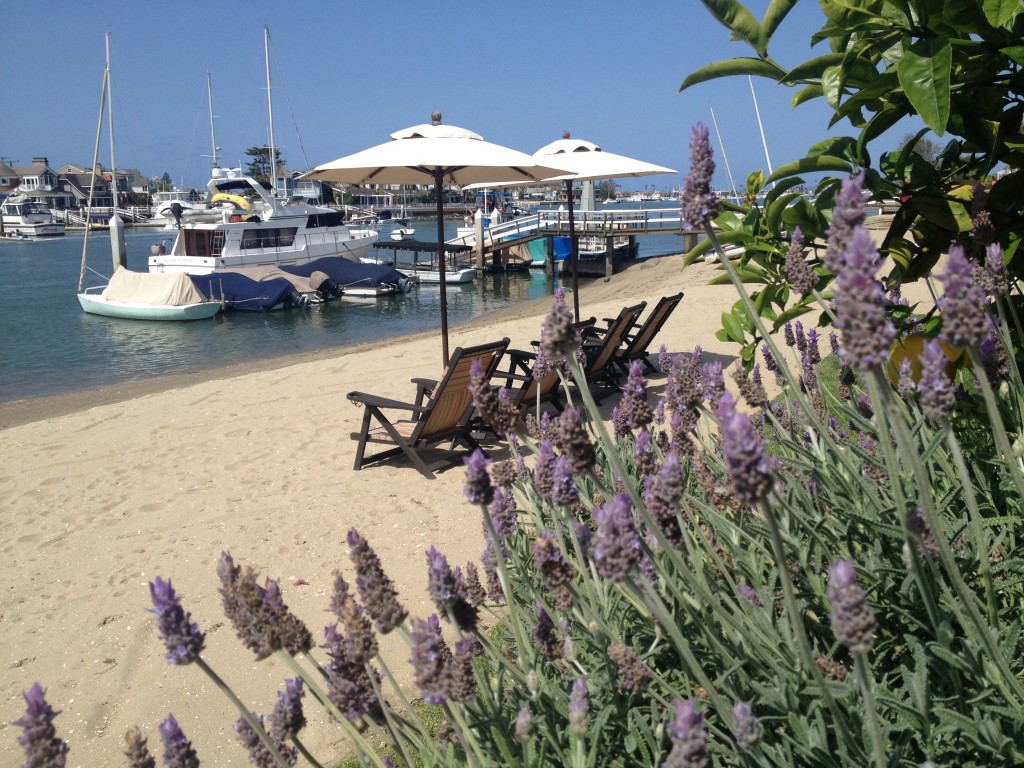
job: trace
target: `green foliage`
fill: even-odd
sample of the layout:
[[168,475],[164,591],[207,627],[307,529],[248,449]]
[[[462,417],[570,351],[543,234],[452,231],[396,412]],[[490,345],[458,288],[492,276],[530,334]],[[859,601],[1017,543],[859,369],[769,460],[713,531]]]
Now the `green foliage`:
[[244,153],[253,159],[247,164],[246,173],[265,186],[269,186],[271,179],[271,174],[275,161],[278,166],[284,165],[286,161],[276,147],[272,159],[270,147],[251,147]]

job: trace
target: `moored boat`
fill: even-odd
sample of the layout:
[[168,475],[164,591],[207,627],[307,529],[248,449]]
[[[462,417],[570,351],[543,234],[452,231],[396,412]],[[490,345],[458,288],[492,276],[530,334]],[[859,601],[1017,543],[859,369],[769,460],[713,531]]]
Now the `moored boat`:
[[50,210],[44,203],[30,200],[24,193],[8,197],[0,207],[5,235],[11,236],[34,237],[44,237],[63,236],[65,232],[65,224],[56,220]]
[[134,272],[120,267],[114,273],[107,285],[87,288],[77,294],[81,306],[85,313],[125,319],[161,321],[180,321],[212,318],[221,308],[221,302],[206,298],[193,284],[186,274],[166,275]]

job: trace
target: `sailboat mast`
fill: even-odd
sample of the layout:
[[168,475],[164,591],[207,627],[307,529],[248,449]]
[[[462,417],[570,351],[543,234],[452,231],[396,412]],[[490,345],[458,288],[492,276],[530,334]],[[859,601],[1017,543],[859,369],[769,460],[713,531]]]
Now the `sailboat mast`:
[[117,205],[117,177],[114,148],[115,144],[114,136],[112,95],[109,82],[110,78],[110,38],[111,34],[108,30],[105,35],[106,58],[107,64],[106,68],[108,81],[107,92],[108,120],[108,129],[110,145],[111,171],[111,184],[113,196],[114,209],[116,213]]
[[727,157],[723,141],[722,141],[713,107],[709,106],[709,108],[722,154],[728,175],[733,195],[737,203],[740,202],[736,186]]
[[748,79],[753,99],[756,115],[766,159],[769,175],[773,174],[773,170],[769,154],[768,149],[760,113],[753,84],[752,77],[748,75]]
[[212,166],[215,168],[219,167],[218,148],[216,143],[214,119],[214,110],[212,96],[212,84],[210,71],[207,71],[207,82],[209,109],[212,155]]
[[96,170],[101,142],[104,111],[108,98],[109,65],[104,71],[101,95],[101,102],[94,148],[91,180],[85,215],[85,228],[83,240],[82,255],[78,289],[79,294],[83,289],[84,279],[87,266],[87,250],[91,225],[91,212],[96,184]]
[[271,191],[272,195],[277,196],[277,169],[276,154],[274,134],[274,125],[272,99],[270,63],[269,54],[269,26],[264,25],[265,49],[266,77],[267,84],[269,127],[269,157],[271,169],[271,183],[272,187]]

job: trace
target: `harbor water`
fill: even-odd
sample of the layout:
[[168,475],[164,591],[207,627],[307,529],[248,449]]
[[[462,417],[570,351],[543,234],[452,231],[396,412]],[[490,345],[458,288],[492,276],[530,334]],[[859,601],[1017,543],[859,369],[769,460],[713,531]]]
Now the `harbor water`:
[[[301,353],[332,349],[439,328],[439,287],[419,285],[408,295],[373,299],[344,299],[306,308],[267,313],[227,312],[211,320],[175,323],[124,320],[84,314],[76,297],[84,234],[70,231],[65,237],[35,240],[6,240],[0,243],[0,301],[5,310],[0,314],[0,403],[100,388],[159,377]],[[557,285],[536,269],[528,273],[485,274],[470,283],[446,287],[450,327],[517,302],[548,296]],[[172,239],[175,233],[157,229],[130,229],[125,233],[129,268],[144,272],[151,246]],[[104,231],[89,233],[86,286],[103,285],[112,270],[109,239]],[[639,237],[640,258],[679,251],[681,239],[671,234]],[[436,221],[415,220],[417,239],[436,240]],[[454,237],[456,221],[447,221],[445,237]]]

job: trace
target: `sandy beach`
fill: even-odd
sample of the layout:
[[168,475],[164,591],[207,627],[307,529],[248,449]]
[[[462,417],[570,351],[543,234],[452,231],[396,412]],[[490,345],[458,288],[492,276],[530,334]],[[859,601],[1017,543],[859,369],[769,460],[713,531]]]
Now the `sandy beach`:
[[[204,657],[255,711],[270,712],[287,669],[274,659],[258,662],[237,640],[221,609],[215,563],[222,549],[266,576],[280,578],[286,602],[319,639],[330,618],[327,608],[335,568],[352,578],[345,535],[354,526],[375,548],[411,615],[423,617],[434,611],[426,594],[425,551],[433,544],[455,565],[478,560],[483,547],[479,513],[464,501],[462,464],[449,464],[430,482],[400,458],[355,473],[352,468],[355,444],[349,437],[363,415],[344,395],[356,389],[408,401],[413,395],[412,377],[437,377],[442,366],[439,333],[427,333],[324,355],[320,354],[160,380],[132,386],[0,405],[0,519],[6,532],[0,569],[0,629],[4,672],[0,700],[0,767],[21,765],[20,729],[9,724],[23,714],[22,692],[40,681],[56,710],[58,735],[71,745],[68,766],[120,765],[124,731],[137,724],[159,752],[158,724],[173,711],[205,765],[245,766],[249,760],[232,733],[236,711],[197,668],[168,666],[149,608],[148,582],[157,576],[169,578],[208,639]],[[656,341],[674,352],[690,352],[697,343],[728,366],[737,349],[714,338],[721,316],[736,300],[732,286],[707,286],[718,268],[701,262],[683,270],[681,257],[665,257],[635,264],[609,280],[581,283],[582,316],[611,317],[626,304],[683,291],[687,295]],[[542,298],[451,328],[451,348],[510,336],[513,348],[530,348],[551,301]],[[326,764],[346,751],[344,734],[307,699],[306,745]],[[409,685],[407,649],[391,635],[381,645],[390,667]]]

